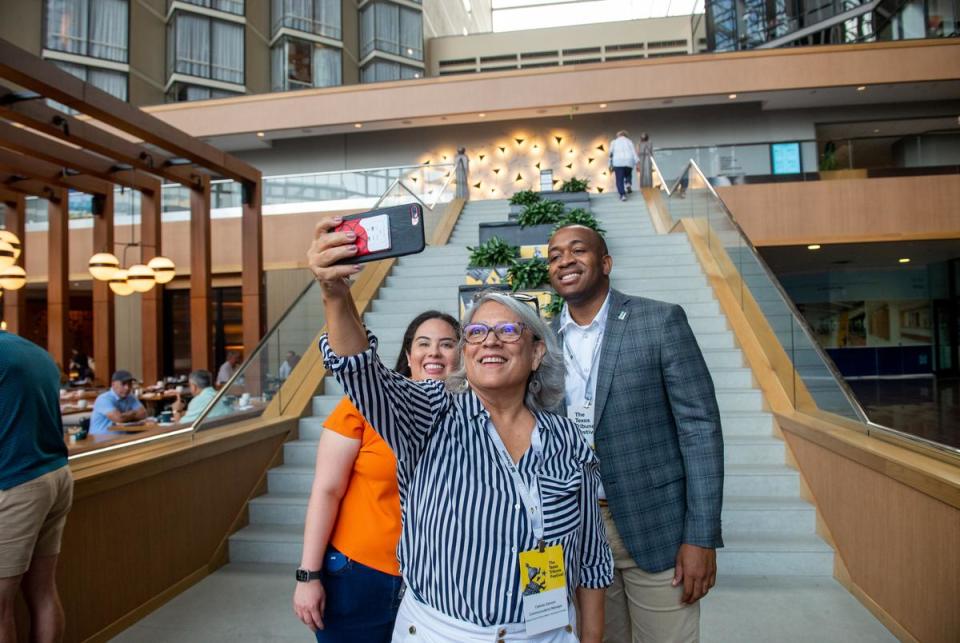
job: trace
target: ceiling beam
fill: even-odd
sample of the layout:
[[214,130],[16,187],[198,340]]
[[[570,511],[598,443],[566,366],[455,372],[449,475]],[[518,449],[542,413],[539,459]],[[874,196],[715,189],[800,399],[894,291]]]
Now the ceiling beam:
[[12,175],[22,175],[27,178],[37,180],[52,187],[72,189],[90,194],[105,196],[113,193],[113,184],[94,177],[79,175],[66,175],[61,168],[51,163],[0,148],[0,171]]
[[149,114],[90,85],[49,63],[15,46],[6,40],[0,38],[0,78],[64,104],[111,126],[167,151],[176,156],[185,158],[214,172],[237,181],[248,182],[259,180],[261,174],[259,170],[235,157],[197,139]]
[[56,202],[58,201],[57,191],[39,181],[33,179],[29,179],[22,175],[0,172],[0,186],[8,191],[27,196],[32,196]]
[[110,160],[78,148],[61,143],[55,140],[22,127],[18,127],[0,120],[0,146],[64,167],[133,189],[151,189],[156,180],[142,174],[118,169],[117,164]]
[[84,148],[140,170],[152,173],[170,182],[177,183],[189,188],[199,187],[201,170],[193,167],[172,166],[167,163],[174,158],[158,150],[148,149],[143,145],[129,141],[87,121],[65,113],[48,106],[39,95],[34,100],[16,100],[20,95],[0,84],[0,116],[23,125],[47,135]]

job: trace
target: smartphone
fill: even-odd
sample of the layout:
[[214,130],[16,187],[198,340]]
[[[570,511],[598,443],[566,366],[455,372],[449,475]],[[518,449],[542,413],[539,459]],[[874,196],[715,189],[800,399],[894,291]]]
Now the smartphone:
[[356,233],[358,251],[356,255],[337,263],[342,264],[354,264],[414,254],[424,251],[425,245],[423,208],[418,202],[376,209],[367,212],[344,216],[341,224],[335,228],[336,232],[352,231]]

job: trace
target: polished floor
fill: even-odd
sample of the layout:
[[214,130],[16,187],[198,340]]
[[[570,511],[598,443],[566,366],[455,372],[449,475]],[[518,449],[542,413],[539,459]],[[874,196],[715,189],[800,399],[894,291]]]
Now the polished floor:
[[[718,585],[704,601],[702,609],[702,643],[743,643],[776,641],[780,643],[872,643],[896,640],[867,610],[832,578],[795,576],[783,577],[721,576]],[[292,614],[293,570],[286,566],[230,564],[183,593],[114,639],[118,642],[193,642],[216,643],[224,642],[312,641],[312,635]]]
[[960,449],[960,378],[915,378],[890,380],[853,380],[848,382],[873,422]]

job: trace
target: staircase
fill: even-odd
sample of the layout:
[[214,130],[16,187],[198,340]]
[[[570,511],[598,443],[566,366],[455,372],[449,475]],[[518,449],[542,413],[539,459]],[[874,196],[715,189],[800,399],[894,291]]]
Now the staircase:
[[[641,196],[635,194],[626,202],[620,202],[614,193],[590,197],[593,211],[607,232],[606,237],[613,260],[612,286],[622,292],[682,304],[702,350],[716,386],[723,424],[726,471],[722,520],[726,546],[717,553],[720,575],[791,575],[832,576],[833,552],[815,533],[815,509],[800,497],[799,473],[785,465],[785,443],[773,436],[773,422],[739,348],[685,235],[656,235]],[[457,286],[461,284],[468,254],[466,247],[478,244],[478,223],[507,220],[508,207],[505,201],[480,201],[467,204],[447,246],[428,248],[424,253],[400,259],[363,320],[381,341],[380,354],[387,365],[395,362],[405,325],[418,313],[431,307],[457,316]],[[269,493],[250,502],[250,524],[230,538],[230,561],[297,564],[300,559],[304,517],[313,474],[315,453],[324,420],[340,400],[340,387],[328,377],[324,394],[313,399],[313,416],[300,420],[300,439],[285,444],[284,464],[269,471]]]

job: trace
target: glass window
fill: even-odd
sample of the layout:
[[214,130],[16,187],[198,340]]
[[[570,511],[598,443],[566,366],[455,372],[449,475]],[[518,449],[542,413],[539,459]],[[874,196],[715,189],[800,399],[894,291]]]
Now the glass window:
[[169,25],[168,44],[170,72],[243,85],[244,81],[244,25],[212,19],[208,17],[178,12]]
[[104,91],[121,100],[127,101],[128,97],[128,81],[126,73],[112,70],[103,69],[59,61],[52,61],[60,68],[74,76]]
[[341,53],[339,49],[292,38],[284,38],[274,46],[272,54],[273,82],[273,91],[285,91],[305,88],[335,86],[341,84]]
[[273,0],[272,9],[272,26],[274,33],[281,28],[286,28],[313,34],[321,35],[338,40],[342,40],[341,19],[341,0]]
[[129,0],[46,0],[46,11],[44,45],[47,49],[124,63],[128,62]]
[[960,3],[955,0],[928,0],[927,7],[927,27],[928,37],[954,37],[960,35]]
[[423,74],[421,69],[391,61],[375,60],[362,68],[361,73],[361,82],[363,83],[391,81],[421,78]]
[[194,5],[217,10],[238,15],[244,15],[244,0],[180,0],[183,2]]
[[417,60],[423,60],[422,15],[420,11],[383,1],[368,4],[361,10],[360,35],[361,58],[376,50]]
[[175,83],[167,93],[167,98],[168,102],[180,102],[234,97],[242,94],[222,90],[213,88],[185,83]]

